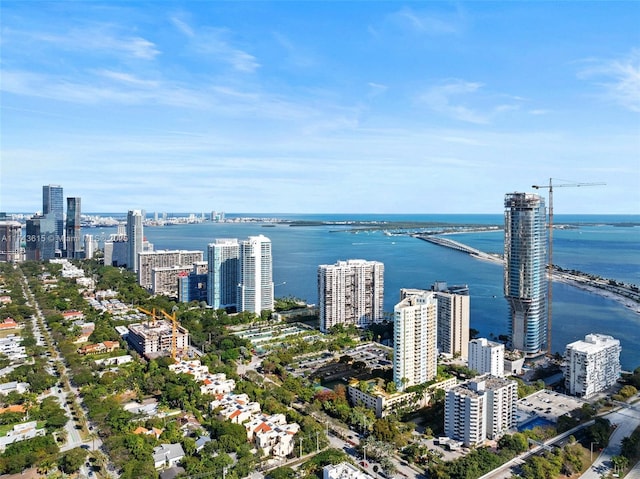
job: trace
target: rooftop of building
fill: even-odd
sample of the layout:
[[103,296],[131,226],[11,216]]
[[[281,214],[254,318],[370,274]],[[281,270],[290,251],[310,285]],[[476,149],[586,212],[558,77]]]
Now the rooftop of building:
[[[134,332],[135,334],[148,336],[159,335],[171,335],[173,331],[172,323],[166,320],[157,320],[139,323],[129,325],[129,331]],[[182,331],[182,326],[177,328],[179,335]]]
[[579,340],[567,345],[566,348],[576,351],[587,353],[594,353],[610,347],[620,346],[620,341],[608,335],[595,333],[586,335],[584,340]]
[[492,390],[491,391],[500,389],[511,384],[517,384],[514,380],[487,375],[485,375],[468,381],[459,385],[453,389],[457,394],[472,397],[481,396],[486,391]]

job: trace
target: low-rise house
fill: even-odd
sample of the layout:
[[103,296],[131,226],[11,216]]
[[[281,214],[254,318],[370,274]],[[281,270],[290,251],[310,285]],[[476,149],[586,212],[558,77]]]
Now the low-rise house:
[[133,361],[133,357],[130,355],[124,355],[108,358],[98,359],[94,361],[97,365],[102,366],[117,366],[128,363]]
[[213,401],[209,404],[212,411],[218,409],[218,417],[228,420],[236,424],[242,424],[250,419],[254,415],[260,412],[260,404],[256,402],[251,402],[246,394],[241,394],[237,395],[233,394],[229,394]]
[[92,289],[95,287],[95,283],[93,279],[91,278],[84,277],[80,278],[76,278],[76,284],[77,284],[85,289]]
[[17,336],[13,334],[9,334],[7,337],[0,339],[0,353],[5,355],[9,360],[14,361],[27,358],[26,352],[26,348],[24,346],[20,346],[24,339],[20,336]]
[[154,448],[153,455],[154,464],[156,469],[168,468],[169,467],[176,466],[178,462],[184,458],[185,454],[181,444],[178,443],[174,444],[162,444],[159,446]]
[[295,445],[294,436],[301,427],[296,423],[287,424],[285,414],[266,415],[262,414],[259,403],[250,401],[247,394],[228,394],[226,395],[218,395],[215,400],[210,403],[210,409],[220,417],[234,423],[244,425],[247,435],[248,441],[253,442],[266,455],[272,455],[278,457],[286,457],[292,453]]
[[203,435],[198,438],[195,443],[197,453],[198,452],[200,452],[204,447],[207,443],[211,442],[212,438],[208,435]]
[[225,373],[219,373],[215,374],[211,374],[202,381],[200,388],[201,394],[208,394],[212,395],[227,394],[231,392],[235,389],[235,381],[232,379],[227,379]]
[[278,457],[286,457],[293,453],[295,444],[294,435],[300,430],[300,426],[296,423],[275,425],[275,424],[266,423],[266,426],[258,427],[255,433],[255,440],[256,446],[260,448],[265,455],[272,455]]
[[0,450],[4,450],[7,445],[39,436],[44,436],[46,432],[44,428],[38,429],[36,420],[29,422],[15,425],[5,436],[0,437]]
[[144,435],[153,436],[157,439],[159,439],[164,430],[162,429],[157,428],[153,427],[150,429],[145,428],[141,426],[139,426],[131,433],[138,435]]
[[23,329],[24,325],[17,323],[13,318],[9,317],[8,317],[4,319],[4,320],[0,325],[0,330],[19,329]]
[[22,405],[17,404],[15,405],[11,405],[6,407],[0,408],[0,416],[1,414],[10,413],[17,413],[26,414],[26,408]]
[[196,417],[191,413],[186,413],[177,418],[177,423],[179,424],[184,436],[187,436],[198,432],[203,431],[203,427]]
[[84,277],[84,271],[71,263],[66,259],[49,259],[50,263],[60,264],[62,267],[61,274],[63,278],[77,278]]
[[71,311],[65,311],[61,313],[64,319],[68,320],[72,320],[84,319],[84,313],[81,311],[73,310],[69,310]]
[[374,479],[370,475],[360,470],[350,463],[343,462],[338,464],[332,464],[326,465],[323,469],[323,479]]
[[114,341],[104,341],[104,342],[93,344],[89,344],[82,347],[77,350],[78,353],[83,355],[90,354],[99,354],[112,352],[120,347],[119,343]]
[[132,413],[149,417],[157,416],[158,412],[158,404],[155,399],[151,399],[146,401],[142,404],[135,402],[131,402],[123,405],[123,409]]
[[208,367],[204,365],[198,360],[182,360],[169,366],[169,369],[173,371],[177,374],[187,374],[192,376],[194,380],[201,383],[200,388],[201,393],[215,395],[224,394],[228,394],[235,389],[235,381],[232,379],[227,379],[225,373],[210,373]]
[[9,382],[0,384],[0,394],[5,395],[9,394],[11,392],[16,392],[22,394],[28,391],[30,387],[30,383],[22,382],[13,381]]
[[91,322],[87,323],[79,323],[79,326],[81,329],[80,335],[74,340],[74,344],[79,344],[88,342],[89,338],[95,329],[95,323]]

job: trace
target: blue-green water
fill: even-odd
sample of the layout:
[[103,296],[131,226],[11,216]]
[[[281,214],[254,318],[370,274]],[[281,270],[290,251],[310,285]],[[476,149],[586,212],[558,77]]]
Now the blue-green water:
[[[145,236],[158,249],[196,249],[206,251],[208,242],[224,237],[245,238],[250,235],[264,234],[272,240],[275,292],[277,297],[293,296],[317,303],[317,265],[349,259],[377,260],[385,263],[385,311],[392,311],[399,297],[399,288],[427,288],[436,280],[446,281],[450,284],[469,284],[471,298],[471,327],[479,330],[482,336],[506,334],[508,310],[502,291],[503,271],[500,265],[474,259],[467,255],[407,236],[387,236],[382,231],[349,233],[349,226],[315,226],[293,227],[281,223],[269,228],[256,223],[203,223],[145,228]],[[640,222],[640,215],[610,216],[556,216],[556,224],[568,222],[579,224],[578,229],[554,230],[554,263],[566,268],[572,268],[614,279],[640,285],[640,227],[611,226],[612,223]],[[622,345],[621,363],[628,370],[640,365],[640,315],[611,300],[554,282],[552,339],[553,351],[563,351],[566,344],[579,339],[592,332],[609,334],[620,340]],[[439,221],[460,224],[466,223],[502,225],[502,215],[284,215],[246,214],[239,216],[274,217],[297,220],[338,221]],[[454,234],[455,239],[487,252],[502,252],[503,232]],[[108,235],[111,229],[93,230],[101,236]]]

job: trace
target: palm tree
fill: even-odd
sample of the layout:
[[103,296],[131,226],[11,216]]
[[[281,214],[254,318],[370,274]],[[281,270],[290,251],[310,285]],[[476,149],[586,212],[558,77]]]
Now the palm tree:
[[629,459],[624,456],[621,455],[617,456],[612,456],[611,460],[614,466],[614,470],[617,472],[621,472],[622,471],[627,467],[629,463]]
[[52,458],[43,458],[40,464],[38,465],[37,470],[38,473],[45,476],[52,470],[56,467],[56,463],[54,459]]
[[382,457],[379,461],[379,463],[384,472],[386,476],[391,477],[394,475],[397,470],[397,469],[395,465],[392,460],[388,457]]

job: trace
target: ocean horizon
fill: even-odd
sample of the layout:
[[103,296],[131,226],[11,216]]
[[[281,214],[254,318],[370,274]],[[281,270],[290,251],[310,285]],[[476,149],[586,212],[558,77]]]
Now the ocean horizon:
[[[481,224],[490,221],[503,221],[503,213],[363,213],[300,213],[252,212],[224,212],[212,210],[218,213],[224,213],[226,218],[269,218],[285,220],[313,220],[336,221],[350,220],[359,221],[423,221],[428,222],[436,219],[440,221],[444,218],[453,223],[460,223],[462,219],[473,218]],[[640,223],[640,214],[616,213],[606,214],[554,213],[554,223],[561,222],[583,222],[588,220],[592,222],[634,223]],[[192,215],[200,217],[204,214],[208,221],[212,211],[186,212],[158,212],[144,210],[146,219],[153,219],[156,213],[160,216],[166,214],[168,218],[185,217]],[[116,218],[126,218],[127,212],[82,212],[83,215],[111,217]],[[32,213],[7,213],[10,214],[31,215]]]

